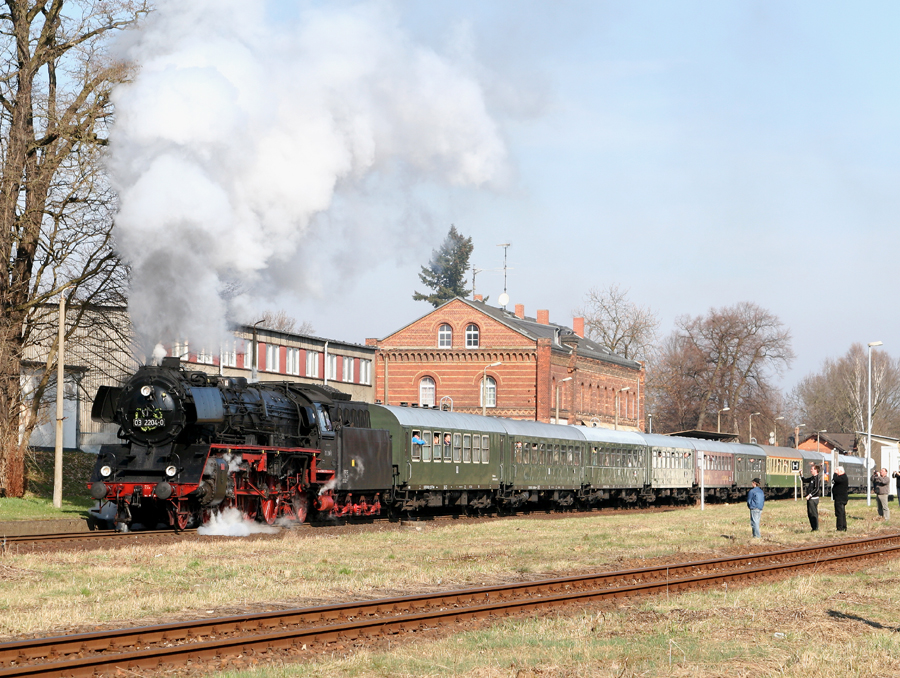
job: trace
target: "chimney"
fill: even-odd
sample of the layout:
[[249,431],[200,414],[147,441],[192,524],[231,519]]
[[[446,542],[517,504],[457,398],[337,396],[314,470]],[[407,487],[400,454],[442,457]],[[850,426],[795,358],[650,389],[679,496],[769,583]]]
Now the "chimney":
[[536,319],[539,324],[549,325],[549,310],[538,310]]
[[515,316],[521,319],[524,319],[525,315],[524,309],[524,305],[522,304],[516,304],[515,307]]
[[483,301],[483,297],[481,294],[478,294],[474,295],[474,301],[478,301],[479,302]]
[[574,317],[573,320],[573,330],[576,335],[584,339],[584,317]]

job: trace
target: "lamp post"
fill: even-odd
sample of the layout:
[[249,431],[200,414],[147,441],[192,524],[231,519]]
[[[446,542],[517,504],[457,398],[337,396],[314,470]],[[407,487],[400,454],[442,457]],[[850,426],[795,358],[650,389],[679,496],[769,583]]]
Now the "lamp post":
[[777,421],[782,420],[786,417],[783,416],[779,416],[781,417],[777,417],[773,420],[774,446],[778,446],[777,431]]
[[490,367],[494,367],[502,365],[502,361],[498,361],[485,366],[483,370],[483,376],[481,384],[482,417],[486,415],[485,383],[486,381],[486,370]]
[[556,387],[556,412],[555,423],[558,424],[559,422],[559,394],[560,384],[564,382],[571,381],[574,377],[568,377],[558,381]]
[[253,324],[252,331],[252,342],[251,383],[256,383],[258,379],[258,335],[257,326],[266,319],[262,319]]
[[718,409],[717,420],[717,432],[720,433],[721,431],[721,413],[723,412],[730,411],[730,407],[726,407],[719,410]]
[[872,353],[872,348],[884,344],[880,341],[868,342],[868,406],[867,429],[866,463],[867,485],[867,506],[871,506],[871,430],[872,408],[872,381],[871,377]]
[[[825,455],[821,452],[820,447],[820,437],[821,433],[826,433],[828,430],[816,430],[817,440],[817,447],[816,449],[817,453],[822,454],[823,458],[822,472],[820,475],[821,478],[820,483],[821,489],[820,496],[824,496],[825,482],[824,483],[825,469]],[[832,471],[833,474],[833,468]]]
[[805,427],[805,423],[803,423],[795,425],[794,429],[795,435],[795,449],[799,449],[799,429],[803,427]]
[[619,394],[622,392],[630,391],[630,387],[625,387],[616,391],[616,399],[615,406],[616,410],[615,415],[615,431],[618,427],[619,413]]
[[761,414],[760,412],[750,413],[748,420],[749,424],[748,439],[748,443],[751,444],[753,443],[752,432],[752,417],[757,416]]

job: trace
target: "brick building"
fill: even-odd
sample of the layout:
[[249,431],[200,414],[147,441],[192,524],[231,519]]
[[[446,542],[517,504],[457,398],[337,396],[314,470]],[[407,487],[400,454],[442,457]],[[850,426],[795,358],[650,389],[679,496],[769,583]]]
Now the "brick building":
[[[373,402],[372,367],[375,350],[370,347],[352,343],[261,328],[242,326],[234,331],[234,341],[213,351],[191,346],[186,343],[176,343],[169,347],[169,354],[179,356],[193,368],[224,375],[245,377],[250,381],[294,381],[304,383],[326,384],[351,395],[354,400]],[[254,379],[253,346],[255,341],[257,358]]]
[[536,319],[525,317],[524,305],[516,305],[514,312],[487,305],[477,295],[474,301],[456,298],[381,340],[367,339],[367,344],[377,348],[375,366],[375,400],[387,404],[426,407],[452,406],[457,411],[555,423],[558,405],[560,423],[578,423],[643,431],[644,371],[640,363],[619,356],[584,336],[584,319],[575,317],[572,328],[550,323],[548,310],[538,310]]

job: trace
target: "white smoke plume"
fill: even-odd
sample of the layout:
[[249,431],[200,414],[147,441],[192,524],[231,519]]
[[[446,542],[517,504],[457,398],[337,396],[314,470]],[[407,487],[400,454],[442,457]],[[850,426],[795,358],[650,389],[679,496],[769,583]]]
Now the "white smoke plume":
[[276,533],[280,531],[279,527],[271,526],[244,518],[239,510],[235,508],[228,508],[222,511],[214,511],[207,522],[197,529],[198,534],[205,535],[230,536],[246,536],[257,533]]
[[[296,22],[275,22],[268,2],[239,0],[161,0],[140,29],[127,33],[118,46],[121,55],[138,66],[133,80],[115,91],[116,121],[111,137],[109,169],[120,198],[116,241],[132,267],[131,314],[144,346],[186,338],[212,348],[224,337],[228,320],[247,321],[239,312],[254,307],[253,299],[284,286],[276,271],[293,270],[295,279],[304,281],[304,262],[324,254],[304,250],[305,236],[317,216],[326,214],[342,187],[358,186],[377,176],[377,186],[414,183],[482,186],[502,181],[506,168],[506,150],[487,108],[482,87],[461,64],[409,39],[389,2],[334,3],[304,10]],[[224,292],[238,282],[239,295],[229,300]]]

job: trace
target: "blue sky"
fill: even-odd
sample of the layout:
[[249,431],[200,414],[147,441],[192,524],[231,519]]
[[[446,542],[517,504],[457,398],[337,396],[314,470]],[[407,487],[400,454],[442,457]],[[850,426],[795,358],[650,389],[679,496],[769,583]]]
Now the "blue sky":
[[[340,262],[342,275],[319,294],[286,296],[277,303],[315,326],[318,335],[357,342],[387,335],[432,308],[410,298],[414,289],[423,290],[416,275],[452,224],[474,241],[473,265],[485,269],[501,268],[503,250],[495,245],[508,241],[510,307],[521,302],[529,315],[549,308],[551,321],[567,324],[589,288],[619,284],[635,303],[654,308],[667,335],[677,315],[701,315],[711,308],[750,300],[775,313],[792,332],[797,359],[782,383],[786,388],[856,342],[881,340],[889,354],[900,351],[892,260],[898,249],[898,160],[900,5],[893,3],[735,2],[485,2],[414,0],[392,4],[411,39],[446,55],[464,45],[459,57],[483,85],[488,108],[508,146],[510,179],[494,189],[452,188],[424,183],[387,199],[371,183],[367,200],[355,203],[357,214],[404,214],[411,236],[387,229],[385,250],[356,252],[330,243],[329,215],[322,215],[305,255]],[[488,271],[478,275],[477,290],[496,300],[502,290],[503,273]],[[272,8],[281,18],[294,18],[292,2]],[[398,204],[409,196],[415,208]]]

